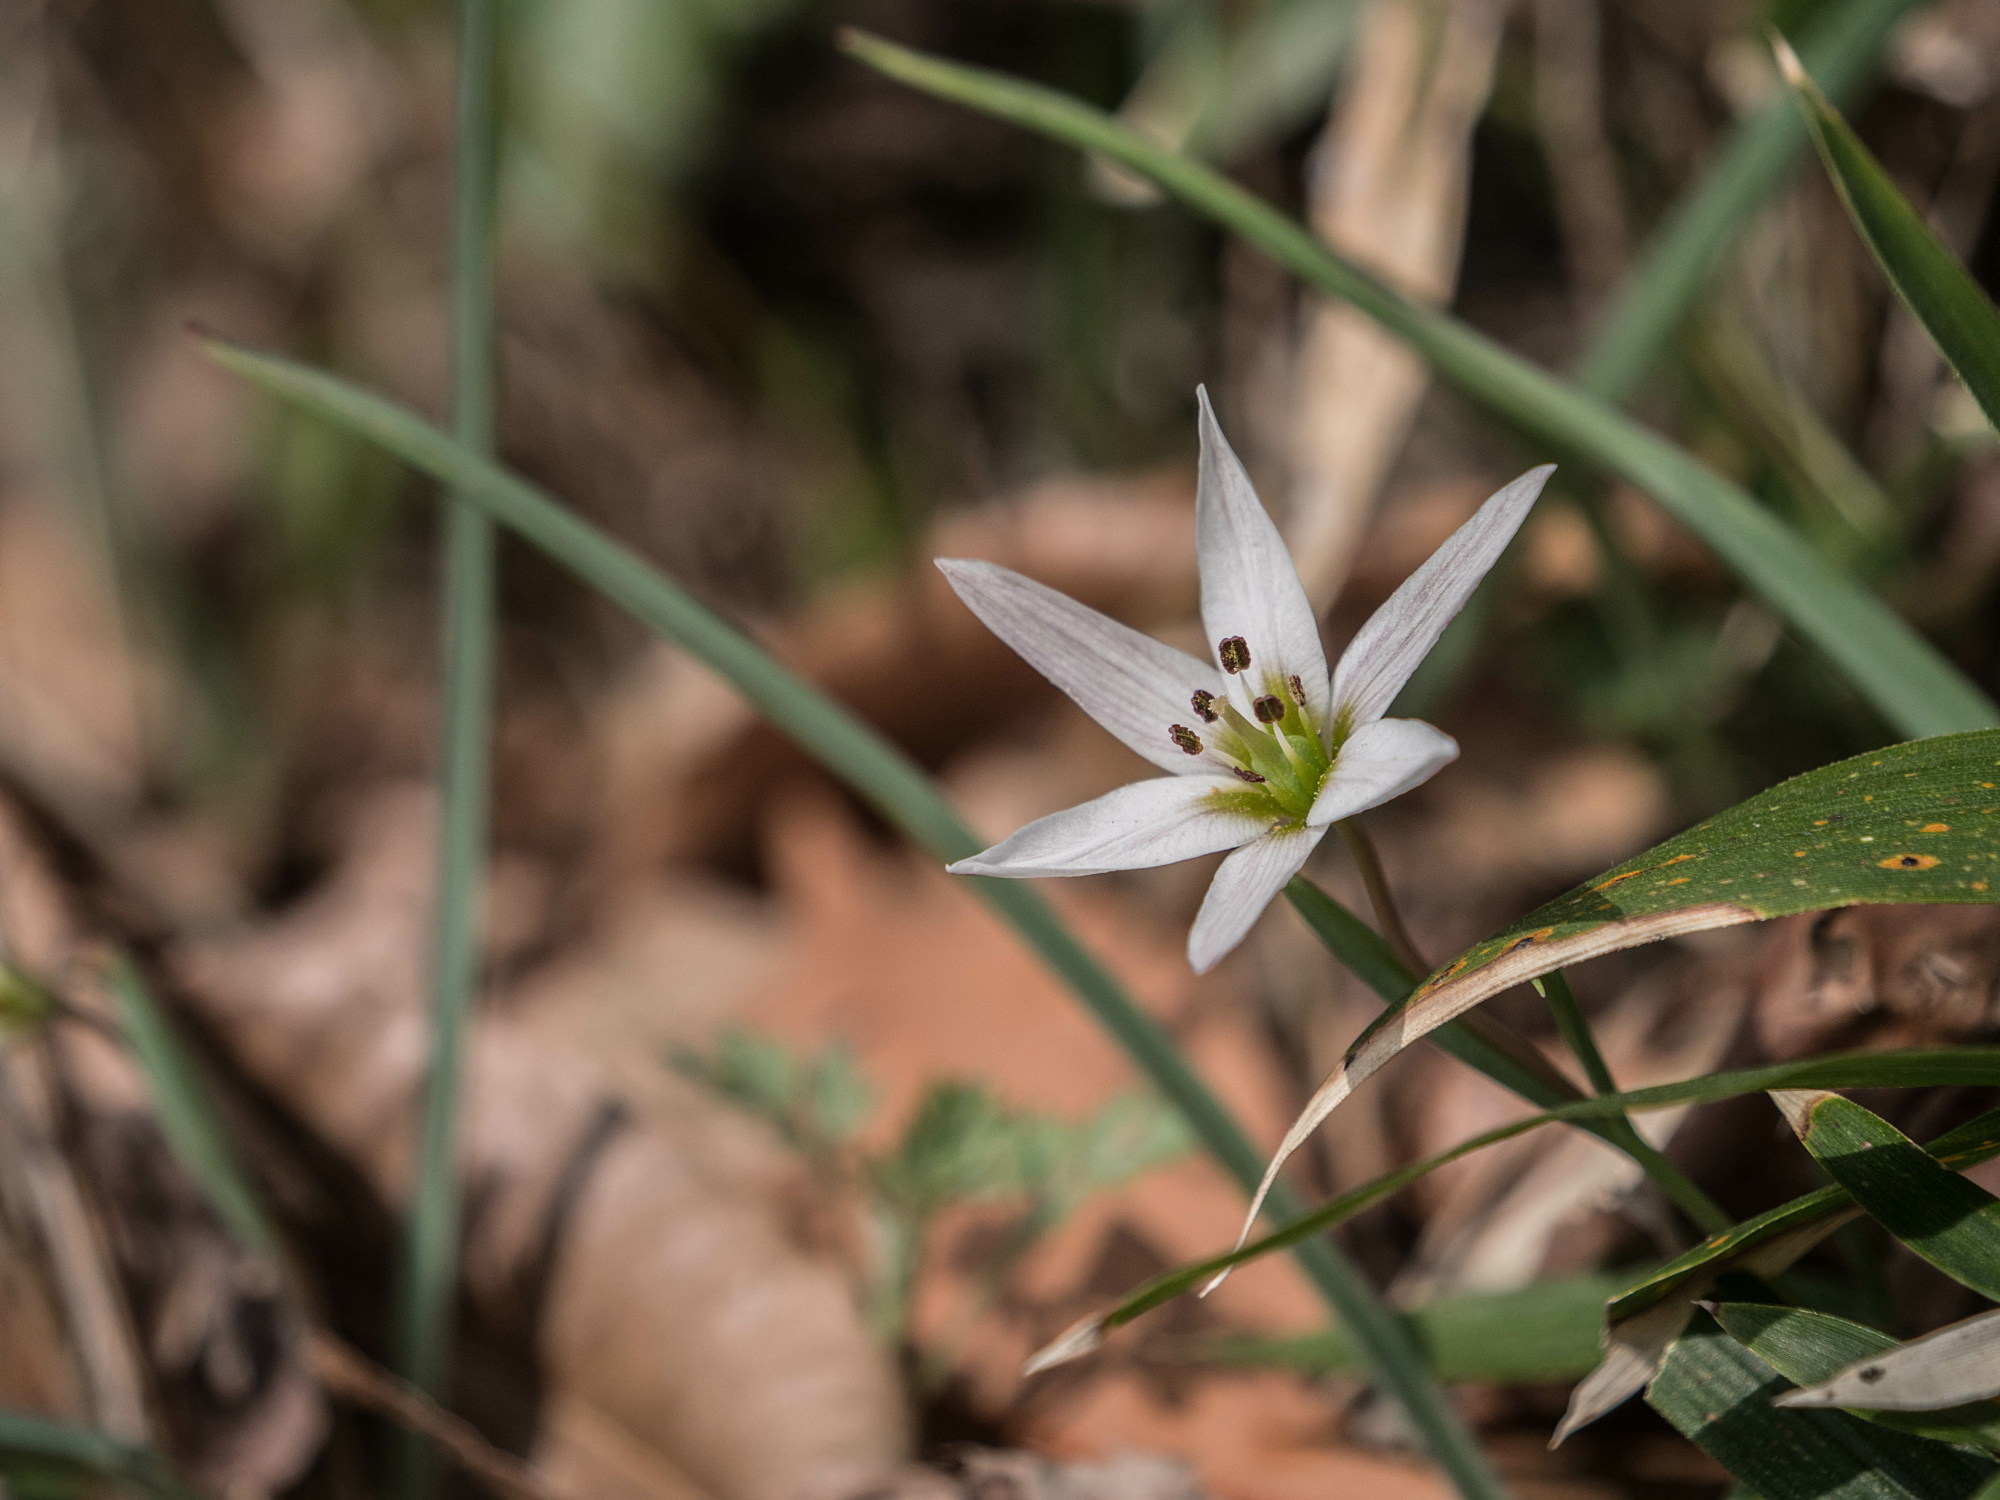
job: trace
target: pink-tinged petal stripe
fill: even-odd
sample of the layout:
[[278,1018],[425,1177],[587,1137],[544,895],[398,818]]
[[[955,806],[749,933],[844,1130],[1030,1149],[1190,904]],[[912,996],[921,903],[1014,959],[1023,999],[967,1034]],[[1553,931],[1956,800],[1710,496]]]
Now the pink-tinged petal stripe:
[[1271,690],[1283,695],[1290,677],[1298,677],[1309,709],[1320,723],[1327,722],[1328,668],[1316,618],[1287,549],[1217,421],[1205,389],[1199,390],[1201,456],[1197,497],[1197,549],[1201,583],[1201,611],[1211,653],[1225,638],[1242,637],[1252,657],[1248,672],[1228,675],[1232,697],[1241,711],[1250,715],[1254,697]]
[[1497,492],[1382,604],[1350,642],[1335,670],[1332,696],[1337,711],[1357,726],[1384,716],[1400,691],[1513,538],[1556,466],[1544,465],[1530,470]]
[[1118,739],[1156,766],[1175,774],[1216,773],[1227,766],[1210,752],[1190,756],[1169,738],[1175,724],[1189,727],[1206,742],[1206,729],[1189,702],[1196,689],[1221,693],[1221,675],[1215,668],[1007,568],[981,561],[938,558],[937,565],[962,600],[983,623]]
[[1206,973],[1241,942],[1269,903],[1299,870],[1326,832],[1321,828],[1304,827],[1266,835],[1232,853],[1219,867],[1190,932],[1187,957],[1196,973]]
[[1214,776],[1158,778],[1127,785],[1086,803],[1037,819],[982,853],[949,865],[951,873],[1008,877],[1073,876],[1158,866],[1238,847],[1266,833],[1266,821],[1218,806],[1210,794],[1235,788],[1238,783]]
[[1363,725],[1343,744],[1307,818],[1309,825],[1322,828],[1393,799],[1429,779],[1458,756],[1460,750],[1454,739],[1421,720],[1379,719]]

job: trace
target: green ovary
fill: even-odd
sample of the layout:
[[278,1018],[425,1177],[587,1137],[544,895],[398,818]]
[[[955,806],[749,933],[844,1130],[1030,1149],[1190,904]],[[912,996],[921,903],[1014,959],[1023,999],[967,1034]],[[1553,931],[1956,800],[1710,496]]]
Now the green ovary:
[[1318,727],[1305,708],[1294,702],[1284,683],[1274,678],[1266,682],[1261,697],[1274,698],[1284,707],[1282,716],[1268,725],[1251,721],[1225,699],[1216,700],[1222,722],[1210,726],[1215,749],[1263,779],[1211,792],[1211,802],[1224,809],[1256,817],[1276,827],[1303,823],[1333,761]]

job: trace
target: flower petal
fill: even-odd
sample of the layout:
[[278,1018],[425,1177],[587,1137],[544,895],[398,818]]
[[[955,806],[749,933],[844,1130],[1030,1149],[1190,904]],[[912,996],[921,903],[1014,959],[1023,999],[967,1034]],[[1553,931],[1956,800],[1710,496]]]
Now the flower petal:
[[1322,827],[1384,803],[1429,779],[1460,754],[1456,741],[1422,720],[1378,719],[1357,729],[1341,748],[1306,820],[1311,827]]
[[1334,675],[1333,702],[1356,726],[1380,718],[1512,539],[1556,466],[1544,465],[1530,470],[1494,494],[1385,601],[1355,635],[1340,659]]
[[1261,818],[1216,806],[1210,793],[1235,789],[1234,780],[1207,776],[1156,778],[1124,786],[1091,801],[1031,822],[995,846],[948,866],[951,873],[1012,877],[1081,875],[1159,866],[1239,846],[1264,834],[1270,825]]
[[1327,664],[1316,618],[1285,545],[1215,417],[1205,389],[1199,390],[1201,456],[1197,500],[1197,547],[1201,584],[1201,612],[1211,651],[1225,638],[1241,636],[1251,655],[1249,672],[1228,677],[1233,699],[1242,712],[1251,714],[1254,697],[1269,691],[1285,696],[1289,677],[1298,677],[1313,718],[1325,724],[1329,697]]
[[962,600],[984,624],[1123,743],[1155,765],[1177,774],[1221,771],[1226,765],[1210,752],[1191,757],[1173,743],[1168,732],[1176,723],[1203,730],[1189,700],[1196,689],[1221,693],[1220,675],[1213,667],[1122,624],[1016,572],[987,562],[938,558],[937,565]]
[[1197,974],[1207,972],[1242,941],[1268,904],[1303,865],[1326,831],[1322,828],[1305,827],[1266,835],[1232,853],[1219,867],[1189,935],[1188,960]]

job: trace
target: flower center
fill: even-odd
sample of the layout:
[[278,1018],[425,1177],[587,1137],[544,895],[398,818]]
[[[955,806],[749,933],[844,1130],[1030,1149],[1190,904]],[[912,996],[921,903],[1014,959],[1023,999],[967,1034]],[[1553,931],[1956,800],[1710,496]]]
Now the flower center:
[[[1252,680],[1252,717],[1244,715],[1227,697],[1198,689],[1190,697],[1190,708],[1199,725],[1172,724],[1167,731],[1172,744],[1191,756],[1210,750],[1227,763],[1242,785],[1213,792],[1210,798],[1225,808],[1259,817],[1276,827],[1303,823],[1333,761],[1323,730],[1309,709],[1301,679],[1273,674]],[[1248,673],[1252,664],[1249,647],[1242,637],[1229,637],[1219,644],[1217,655],[1231,675]]]

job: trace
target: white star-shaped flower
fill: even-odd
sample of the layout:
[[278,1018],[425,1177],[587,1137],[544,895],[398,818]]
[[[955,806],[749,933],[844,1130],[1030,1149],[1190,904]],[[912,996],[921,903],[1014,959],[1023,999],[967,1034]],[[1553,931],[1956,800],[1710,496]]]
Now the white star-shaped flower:
[[1227,849],[1188,938],[1188,962],[1204,973],[1235,947],[1333,824],[1410,791],[1458,756],[1456,741],[1425,722],[1384,717],[1393,700],[1511,540],[1554,467],[1534,468],[1492,496],[1368,619],[1330,675],[1318,625],[1288,552],[1201,392],[1197,538],[1202,620],[1215,660],[1205,664],[1011,570],[976,560],[940,559],[937,564],[966,605],[995,633],[1124,744],[1171,775],[1137,782],[1031,823],[982,853],[949,866],[954,873],[1007,877],[1071,876],[1153,867]]

